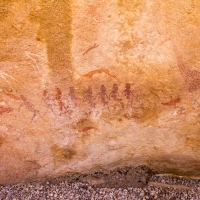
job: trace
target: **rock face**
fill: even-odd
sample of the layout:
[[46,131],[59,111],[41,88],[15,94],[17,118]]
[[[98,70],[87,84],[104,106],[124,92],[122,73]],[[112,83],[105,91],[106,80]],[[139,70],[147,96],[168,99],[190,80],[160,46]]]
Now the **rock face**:
[[59,0],[6,0],[0,2],[0,136],[0,184],[16,183],[43,177],[51,177],[71,173],[84,173],[117,167],[146,165],[160,173],[173,173],[179,175],[200,176],[200,170],[200,68],[200,2],[196,0],[175,1],[149,0],[112,0],[108,1],[96,0]]

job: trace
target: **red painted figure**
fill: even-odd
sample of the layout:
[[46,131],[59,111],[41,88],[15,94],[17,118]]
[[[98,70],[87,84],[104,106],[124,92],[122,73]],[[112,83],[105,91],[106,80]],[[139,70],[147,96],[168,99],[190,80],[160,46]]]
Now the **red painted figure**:
[[91,86],[89,86],[84,97],[84,101],[87,101],[91,106],[92,107],[94,108],[95,107],[95,103],[92,101],[94,100],[93,93]]
[[100,91],[97,95],[97,97],[100,97],[102,104],[103,102],[104,107],[107,107],[109,109],[108,105],[108,101],[105,100],[108,99],[108,95],[106,93],[106,88],[103,84],[102,86],[101,84]]
[[62,93],[60,89],[61,88],[56,88],[56,99],[58,103],[60,111],[64,110],[63,109],[63,103],[61,97],[62,99]]
[[128,105],[131,105],[132,108],[133,95],[131,91],[131,87],[130,83],[126,83],[125,88],[125,89],[122,93],[123,97],[124,95],[128,101],[127,106],[128,108]]
[[77,103],[76,102],[79,98],[76,97],[74,87],[70,87],[69,90],[68,97],[70,98],[71,102],[73,102],[76,107]]
[[117,84],[113,84],[113,88],[112,91],[109,96],[109,99],[111,99],[111,98],[120,103],[120,104],[123,108],[122,100],[120,97],[119,99],[118,86]]
[[46,104],[49,109],[50,107],[50,109],[55,116],[56,116],[55,111],[54,113],[53,106],[52,105],[50,96],[48,91],[46,90],[47,89],[43,90],[43,98],[42,98]]
[[21,107],[23,104],[26,108],[27,109],[31,112],[33,113],[33,117],[31,118],[31,122],[32,122],[34,118],[35,118],[38,113],[39,115],[39,111],[34,108],[33,104],[28,101],[23,95],[20,95],[21,100],[22,98],[23,103],[20,105],[19,110],[19,112]]

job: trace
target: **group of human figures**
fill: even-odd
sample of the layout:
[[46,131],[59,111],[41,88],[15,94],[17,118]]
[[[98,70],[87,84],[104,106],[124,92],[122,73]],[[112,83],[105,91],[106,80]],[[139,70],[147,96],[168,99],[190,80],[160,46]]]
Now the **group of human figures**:
[[86,92],[84,99],[86,101],[93,107],[95,107],[96,104],[94,102],[95,99],[99,99],[103,106],[109,108],[109,100],[113,100],[117,102],[123,107],[122,100],[122,96],[125,97],[127,100],[128,101],[127,106],[129,105],[132,106],[133,97],[131,89],[131,85],[128,83],[127,82],[125,88],[123,91],[121,96],[120,96],[119,91],[118,85],[117,84],[113,84],[112,90],[109,94],[108,96],[107,91],[107,90],[105,86],[103,85],[100,86],[100,90],[98,94],[97,92],[96,98],[93,94],[91,86],[89,86]]
[[90,85],[86,90],[83,98],[78,97],[75,91],[75,87],[69,87],[69,91],[66,98],[67,102],[68,103],[65,103],[65,99],[62,95],[62,91],[58,88],[56,88],[56,92],[53,98],[52,97],[47,90],[43,90],[43,99],[48,107],[50,108],[53,113],[54,113],[54,106],[58,106],[60,111],[70,111],[69,107],[74,109],[77,105],[79,101],[81,101],[87,103],[91,108],[95,108],[97,104],[97,102],[101,102],[103,106],[109,110],[109,101],[112,100],[119,104],[124,108],[123,99],[124,97],[126,100],[126,106],[132,106],[133,98],[133,94],[131,90],[131,85],[130,83],[126,83],[125,88],[121,93],[121,95],[120,96],[118,84],[114,84],[110,93],[107,92],[107,89],[105,85],[101,85],[98,93],[94,95],[92,87]]
[[[69,92],[64,95],[60,88],[56,88],[53,92],[47,89],[43,90],[42,100],[45,104],[47,108],[46,113],[50,109],[52,113],[56,116],[61,115],[65,113],[69,114],[69,117],[74,112],[76,108],[81,108],[82,106],[77,104],[85,104],[89,106],[90,110],[97,108],[100,104],[110,112],[110,105],[111,101],[119,104],[122,108],[127,107],[132,107],[133,99],[133,93],[131,90],[131,84],[126,82],[124,90],[120,94],[118,84],[113,84],[112,89],[109,94],[105,85],[101,85],[98,93],[94,94],[91,85],[86,89],[82,98],[77,95],[74,87],[69,87]],[[6,93],[6,95],[15,100],[20,101],[20,105],[17,112],[20,112],[23,106],[29,111],[33,114],[31,120],[31,122],[38,116],[42,117],[45,121],[44,116],[45,114],[41,115],[39,110],[23,95],[18,96],[11,94]],[[0,114],[13,112],[14,108],[8,107],[0,106]]]

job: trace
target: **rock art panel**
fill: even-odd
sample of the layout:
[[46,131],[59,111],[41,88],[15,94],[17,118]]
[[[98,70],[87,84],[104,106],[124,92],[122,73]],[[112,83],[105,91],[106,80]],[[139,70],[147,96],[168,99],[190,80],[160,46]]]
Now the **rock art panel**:
[[14,183],[74,173],[84,173],[102,170],[111,170],[117,167],[146,165],[159,173],[173,173],[177,175],[199,176],[200,151],[199,146],[200,86],[199,51],[200,3],[196,1],[144,1],[134,0],[88,1],[80,0],[70,1],[66,0],[56,1],[36,0],[21,1],[11,0],[0,3],[0,132],[0,184]]

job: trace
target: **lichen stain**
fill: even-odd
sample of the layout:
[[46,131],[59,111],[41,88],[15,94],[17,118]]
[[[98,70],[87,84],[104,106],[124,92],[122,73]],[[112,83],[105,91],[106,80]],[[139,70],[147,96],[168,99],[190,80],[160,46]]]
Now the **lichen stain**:
[[16,1],[17,0],[2,0],[4,1],[0,1],[0,21],[5,21],[6,17],[7,19],[9,15],[9,11],[12,6],[12,3]]
[[0,20],[2,21],[6,20],[4,19],[7,18],[8,14],[8,6],[6,2],[7,1],[1,1],[0,4]]
[[185,142],[184,144],[186,148],[189,147],[193,150],[198,150],[200,145],[200,137],[196,136],[197,137],[191,136],[190,137],[186,137]]
[[[68,73],[70,72],[71,62],[71,45],[72,41],[71,24],[72,20],[71,13],[71,4],[70,0],[51,1],[47,0],[41,0],[40,5],[41,9],[36,11],[31,12],[29,17],[31,21],[39,23],[40,25],[37,38],[46,43],[48,58],[50,65],[49,67],[55,72],[62,72],[66,69]],[[65,74],[65,77],[69,75]]]
[[36,177],[37,174],[39,169],[41,168],[41,165],[39,164],[38,163],[36,160],[26,160],[24,163],[24,175],[26,179],[27,182],[30,178],[30,180],[35,177]]
[[141,113],[137,115],[133,115],[133,117],[136,123],[141,124],[143,124],[145,126],[151,125],[155,125],[157,122],[159,115],[158,109],[154,108],[145,108]]
[[0,148],[2,146],[5,141],[5,140],[1,135],[0,137]]
[[145,2],[144,0],[118,0],[118,6],[122,9],[132,12],[140,11],[144,8]]
[[[119,19],[121,16],[123,20],[121,20],[119,28],[120,36],[120,41],[119,45],[120,51],[117,53],[120,55],[122,54],[125,55],[126,53],[129,54],[130,49],[131,49],[138,43],[140,39],[135,35],[134,37],[130,35],[130,31],[131,33],[133,28],[134,29],[135,22],[137,22],[140,18],[142,11],[145,9],[146,5],[146,1],[142,0],[118,0],[119,14]],[[118,59],[118,62],[122,62],[120,63],[123,64],[127,65],[130,63],[129,59],[125,59],[125,57],[127,56],[123,56],[123,60],[119,55]]]
[[18,36],[19,32],[19,31],[13,24],[13,15],[14,15],[11,10],[14,2],[17,0],[3,0],[1,1],[0,2],[0,61],[11,59],[12,58],[8,55],[7,44],[7,39]]
[[51,148],[52,153],[53,153],[55,161],[56,160],[69,160],[73,159],[73,158],[77,153],[74,148],[66,147],[62,147],[55,145]]

